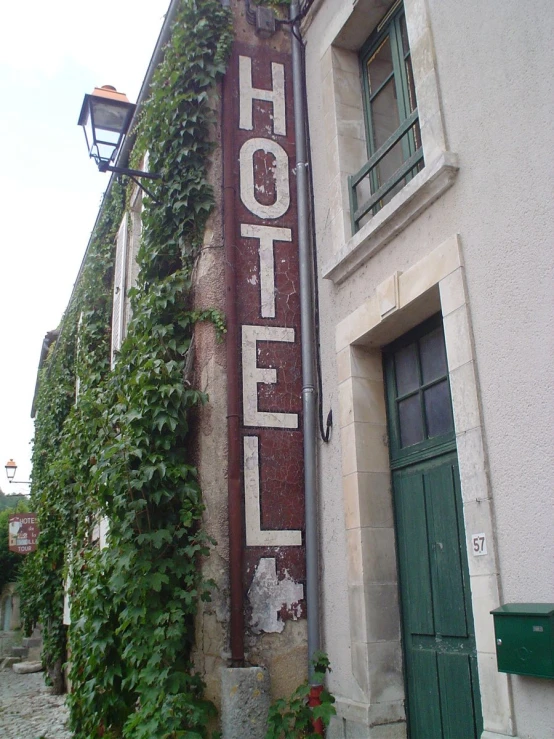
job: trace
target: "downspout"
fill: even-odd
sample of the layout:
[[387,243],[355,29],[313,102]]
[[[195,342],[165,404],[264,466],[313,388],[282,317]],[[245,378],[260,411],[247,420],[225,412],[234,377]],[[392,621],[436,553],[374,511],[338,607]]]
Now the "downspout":
[[302,77],[303,73],[302,46],[297,18],[300,12],[299,3],[293,0],[290,9],[290,17],[293,22],[291,35],[292,49],[294,115],[296,150],[297,198],[301,328],[302,381],[305,510],[306,590],[308,638],[309,682],[315,686],[314,670],[312,661],[320,646],[319,605],[319,587],[316,455],[317,409],[315,363],[315,347],[313,287],[314,283],[313,262],[310,245],[310,224],[307,144],[305,126],[305,112]]
[[233,100],[233,89],[228,74],[223,81],[223,107],[221,119],[223,124],[223,221],[225,260],[227,380],[228,496],[230,606],[231,610],[230,625],[230,639],[232,667],[244,667],[243,569],[242,560],[242,543],[243,539],[240,455],[240,406],[238,369],[240,365],[236,292],[236,242],[234,169],[235,161],[233,153],[233,127],[223,122],[232,120]]

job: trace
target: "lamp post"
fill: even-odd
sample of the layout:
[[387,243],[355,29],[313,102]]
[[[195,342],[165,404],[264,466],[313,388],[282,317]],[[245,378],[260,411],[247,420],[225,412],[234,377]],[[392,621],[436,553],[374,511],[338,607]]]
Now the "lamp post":
[[131,104],[125,94],[117,91],[113,86],[105,85],[93,90],[92,94],[86,94],[83,102],[78,124],[83,127],[90,157],[94,159],[100,172],[108,171],[128,176],[149,195],[153,197],[138,181],[137,177],[152,179],[160,179],[159,174],[121,167],[113,166],[122,142],[129,129],[137,105]]
[[17,469],[17,465],[13,459],[9,459],[5,466],[7,478],[10,484],[30,484],[30,481],[18,481],[14,479]]

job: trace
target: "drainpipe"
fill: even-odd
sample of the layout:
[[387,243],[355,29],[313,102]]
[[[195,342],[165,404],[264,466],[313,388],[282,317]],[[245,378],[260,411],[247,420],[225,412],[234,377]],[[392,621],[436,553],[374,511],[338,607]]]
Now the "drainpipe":
[[[315,686],[312,659],[320,647],[317,498],[316,467],[316,444],[317,422],[313,285],[314,285],[313,262],[310,245],[309,218],[309,198],[307,148],[305,125],[306,113],[304,103],[302,74],[303,76],[302,42],[299,36],[299,25],[297,21],[293,26],[291,36],[292,48],[294,113],[296,155],[297,193],[301,328],[303,429],[304,459],[306,575],[306,589],[308,640],[309,680]],[[290,9],[290,18],[295,19],[299,14],[299,3],[293,0]]]
[[233,88],[227,74],[223,81],[223,108],[222,112],[223,132],[223,219],[225,254],[226,326],[227,390],[228,486],[229,545],[230,606],[230,639],[232,667],[244,667],[244,629],[242,543],[243,538],[241,481],[240,472],[240,409],[238,369],[240,365],[236,293],[236,242],[234,169],[235,163],[233,152],[233,127],[225,124],[225,120],[232,120],[233,100]]

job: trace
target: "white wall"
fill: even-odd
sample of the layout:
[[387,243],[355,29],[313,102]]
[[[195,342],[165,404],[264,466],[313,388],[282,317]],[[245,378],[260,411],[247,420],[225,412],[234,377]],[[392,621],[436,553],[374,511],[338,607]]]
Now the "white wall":
[[[485,3],[478,0],[428,0],[435,49],[444,123],[449,150],[459,155],[460,170],[453,186],[402,232],[341,285],[320,280],[321,344],[324,373],[324,406],[337,408],[335,327],[396,270],[403,271],[456,232],[461,236],[473,329],[494,510],[503,602],[554,601],[554,554],[552,482],[554,478],[553,418],[554,296],[554,180],[552,164],[554,152],[553,116],[554,108],[553,62],[554,9],[550,0],[498,0]],[[351,674],[346,586],[346,545],[342,493],[340,440],[337,432],[329,445],[320,449],[324,619],[325,633],[333,664],[331,687],[356,700],[359,690]],[[322,143],[325,139],[320,63],[321,49],[336,16],[346,13],[350,2],[325,0],[307,30],[309,110],[313,146],[319,264],[329,262],[337,247],[329,228],[330,202],[328,164]],[[512,677],[515,726],[519,739],[543,739],[551,733],[553,686],[549,681]]]

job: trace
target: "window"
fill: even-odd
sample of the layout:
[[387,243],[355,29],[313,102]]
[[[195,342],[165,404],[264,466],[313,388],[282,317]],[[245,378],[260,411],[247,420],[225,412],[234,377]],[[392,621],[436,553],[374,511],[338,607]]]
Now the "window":
[[432,318],[388,347],[385,354],[385,365],[390,407],[394,409],[389,420],[391,431],[391,455],[394,461],[415,449],[420,452],[440,442],[447,443],[453,440],[454,430],[443,327],[440,315]]
[[423,167],[423,153],[418,118],[418,114],[404,9],[401,2],[396,2],[377,27],[361,50],[360,59],[364,99],[367,147],[369,159],[358,173],[349,177],[349,184],[353,231],[355,232],[399,191]]
[[125,214],[118,232],[116,243],[116,253],[114,271],[114,284],[112,316],[111,368],[115,367],[116,354],[120,349],[124,338],[125,326],[126,269],[127,263],[128,227],[127,214]]
[[111,368],[115,366],[116,357],[127,334],[127,327],[131,317],[131,308],[129,294],[130,288],[135,287],[138,275],[137,255],[141,238],[141,231],[142,193],[137,186],[131,197],[130,212],[125,214],[118,232],[116,244],[116,253],[114,269],[114,289],[113,298],[112,323]]

